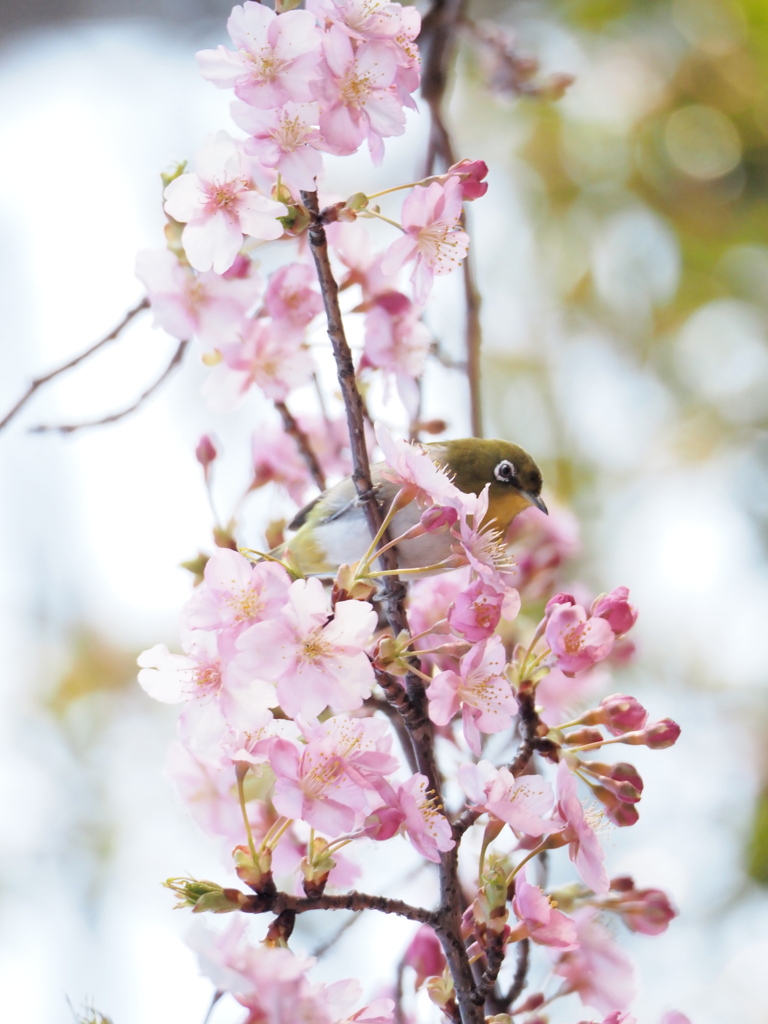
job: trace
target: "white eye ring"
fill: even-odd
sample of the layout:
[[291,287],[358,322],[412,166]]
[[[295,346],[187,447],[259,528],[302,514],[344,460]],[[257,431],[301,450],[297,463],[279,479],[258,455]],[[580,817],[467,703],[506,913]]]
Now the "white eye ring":
[[514,464],[508,460],[502,460],[494,469],[494,475],[497,480],[501,482],[508,483],[512,481],[516,475],[516,470]]

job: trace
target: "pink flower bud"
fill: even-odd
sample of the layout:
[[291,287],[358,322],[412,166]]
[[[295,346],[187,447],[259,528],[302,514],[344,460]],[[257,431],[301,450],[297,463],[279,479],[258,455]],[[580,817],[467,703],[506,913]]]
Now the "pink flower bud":
[[614,632],[618,636],[628,632],[634,624],[639,613],[627,600],[629,592],[628,588],[621,586],[616,588],[608,594],[599,596],[592,605],[591,614],[606,619]]
[[215,460],[218,454],[217,450],[211,438],[207,435],[203,435],[198,442],[195,451],[196,458],[203,468],[206,481],[207,481],[210,467]]
[[654,749],[662,749],[674,745],[679,737],[681,729],[677,723],[670,719],[666,718],[649,726],[645,729],[646,743],[649,748]]
[[489,171],[485,162],[481,160],[470,160],[465,158],[450,167],[446,176],[460,176],[462,196],[463,201],[470,201],[482,197],[487,192],[488,183],[483,180]]
[[[606,901],[606,908],[618,913],[628,928],[638,933],[649,935],[658,935],[666,930],[670,922],[678,913],[668,896],[662,891],[657,889],[636,890],[631,879],[618,878],[611,882],[611,892]],[[617,891],[622,895],[617,899],[611,895]]]
[[412,967],[416,972],[415,988],[419,989],[427,977],[440,975],[445,967],[446,961],[439,941],[433,929],[427,925],[422,925],[417,932],[406,951],[402,961],[408,966]]
[[375,811],[366,818],[362,834],[376,841],[384,841],[389,839],[397,833],[404,819],[402,812],[397,808],[383,806]]
[[644,707],[633,697],[621,694],[615,694],[602,699],[600,704],[603,714],[601,721],[612,735],[619,735],[626,732],[642,729],[647,722],[648,714]]
[[605,738],[598,728],[585,727],[569,733],[564,741],[567,745],[574,746],[582,746],[588,744],[604,742]]
[[576,605],[576,600],[573,595],[563,592],[557,592],[547,603],[545,607],[545,616],[549,616],[553,610],[557,605]]
[[432,532],[444,526],[449,526],[454,524],[458,518],[458,514],[456,509],[446,506],[434,505],[424,511],[420,520],[421,525],[428,532]]
[[620,741],[632,745],[645,745],[652,749],[662,749],[673,745],[679,737],[681,731],[679,725],[670,719],[664,719],[639,731],[622,734]]

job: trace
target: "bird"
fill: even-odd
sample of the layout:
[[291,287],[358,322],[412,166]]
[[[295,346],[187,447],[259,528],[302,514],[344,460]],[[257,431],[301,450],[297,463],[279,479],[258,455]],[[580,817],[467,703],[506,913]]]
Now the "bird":
[[[447,471],[455,486],[466,493],[480,494],[489,483],[489,505],[483,524],[490,525],[503,537],[515,516],[531,505],[548,515],[547,506],[541,497],[542,475],[533,458],[521,447],[505,440],[466,438],[422,444],[422,448],[437,465]],[[336,572],[341,565],[358,562],[370,548],[371,536],[363,505],[351,476],[340,481],[301,509],[286,528],[294,535],[270,553],[270,557],[286,561],[305,575],[324,575]],[[396,545],[399,568],[414,570],[435,566],[451,554],[452,536],[445,527]],[[387,462],[371,464],[371,480],[378,500],[386,512],[400,485],[386,478]],[[418,522],[423,511],[415,499],[395,514],[389,528],[390,537],[398,537]]]

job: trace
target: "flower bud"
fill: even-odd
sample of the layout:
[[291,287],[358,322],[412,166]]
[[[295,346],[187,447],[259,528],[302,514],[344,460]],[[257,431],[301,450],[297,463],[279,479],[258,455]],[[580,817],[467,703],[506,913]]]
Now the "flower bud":
[[647,727],[645,731],[647,746],[652,749],[662,749],[674,745],[679,737],[681,730],[679,725],[671,719],[666,718]]
[[191,907],[194,913],[208,912],[219,913],[227,913],[239,910],[248,903],[248,897],[236,889],[224,888],[213,882],[188,878],[172,878],[163,883],[180,897],[180,902],[176,904],[174,908]]
[[606,619],[614,633],[618,636],[628,632],[637,620],[638,612],[628,601],[629,589],[620,585],[608,594],[600,595],[592,605],[591,614]]
[[238,877],[257,893],[274,892],[275,888],[272,877],[271,868],[272,851],[267,848],[260,852],[255,862],[248,846],[241,845],[234,847],[233,856],[235,863],[235,869]]
[[446,964],[445,957],[438,939],[433,929],[427,925],[421,925],[404,954],[403,961],[406,965],[412,967],[416,972],[415,989],[419,989],[428,977],[440,975],[445,968]]
[[597,708],[587,712],[579,718],[584,725],[604,725],[612,735],[620,735],[626,732],[640,730],[646,725],[648,714],[644,707],[633,697],[621,694],[615,694],[602,699]]
[[657,935],[665,931],[669,923],[679,913],[663,891],[656,889],[648,889],[636,890],[632,877],[619,877],[611,880],[610,891],[606,896],[592,901],[602,908],[617,913],[622,919],[627,927],[636,932],[649,935]]
[[561,604],[570,605],[577,605],[576,598],[572,595],[564,592],[557,592],[547,603],[545,607],[545,616],[549,616],[554,607]]
[[572,731],[564,738],[563,743],[572,746],[583,746],[589,744],[605,742],[605,738],[599,729],[586,727]]
[[196,458],[203,468],[205,479],[208,480],[210,467],[215,460],[218,454],[217,450],[211,438],[207,435],[203,435],[198,442],[195,451]]
[[445,177],[452,176],[459,176],[461,180],[462,201],[470,201],[482,197],[487,192],[488,183],[483,180],[488,172],[487,164],[481,160],[471,160],[464,158],[449,168]]
[[457,522],[459,516],[455,508],[445,506],[434,505],[426,509],[423,513],[420,520],[421,524],[427,532],[432,532],[445,526],[450,526]]

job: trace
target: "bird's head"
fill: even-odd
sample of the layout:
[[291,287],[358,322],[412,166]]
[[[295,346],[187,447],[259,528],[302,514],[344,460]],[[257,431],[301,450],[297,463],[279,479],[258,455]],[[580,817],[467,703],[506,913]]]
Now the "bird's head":
[[489,484],[489,508],[486,520],[496,520],[497,528],[505,531],[514,517],[531,504],[547,514],[547,508],[541,497],[542,475],[534,460],[524,449],[513,443],[497,439],[478,439],[470,438],[445,442],[444,464],[454,478],[454,483],[463,491],[478,494]]

